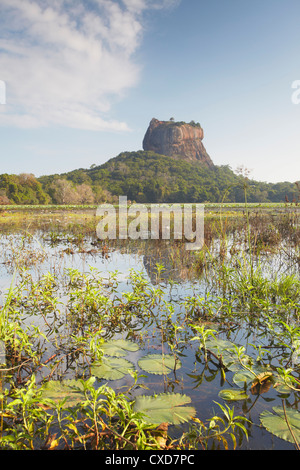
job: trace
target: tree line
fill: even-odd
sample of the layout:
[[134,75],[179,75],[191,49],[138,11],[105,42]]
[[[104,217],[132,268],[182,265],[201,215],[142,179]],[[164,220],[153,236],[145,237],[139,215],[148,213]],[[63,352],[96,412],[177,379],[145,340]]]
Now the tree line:
[[68,173],[43,176],[38,178],[31,174],[10,175],[6,174],[0,175],[0,204],[96,204],[106,202],[113,203],[118,201],[118,196],[127,196],[128,200],[140,203],[158,203],[165,202],[192,203],[245,202],[245,192],[248,202],[299,202],[299,182],[289,182],[269,183],[252,180],[244,169],[234,172],[228,165],[216,166],[211,169],[201,168],[201,163],[195,162],[191,163],[181,158],[163,156],[145,150],[137,152],[124,152],[99,166],[93,165],[88,169],[77,169]]

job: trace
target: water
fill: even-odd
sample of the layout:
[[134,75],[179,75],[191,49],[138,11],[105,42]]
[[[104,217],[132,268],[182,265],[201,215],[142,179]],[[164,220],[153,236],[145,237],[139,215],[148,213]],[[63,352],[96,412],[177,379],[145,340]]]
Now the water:
[[[173,318],[180,318],[182,314],[182,301],[191,296],[203,297],[209,294],[211,286],[207,285],[203,277],[197,276],[193,268],[194,254],[187,254],[179,245],[176,249],[170,242],[136,242],[131,245],[114,243],[105,251],[102,245],[95,244],[95,235],[85,235],[83,243],[75,242],[73,233],[65,231],[61,235],[61,241],[51,239],[50,231],[38,229],[24,236],[24,232],[14,231],[3,233],[0,242],[0,290],[3,298],[12,281],[17,259],[19,268],[26,268],[36,281],[45,273],[49,272],[63,279],[66,271],[71,268],[87,273],[92,267],[98,271],[104,279],[108,279],[113,271],[118,282],[117,294],[131,290],[128,279],[132,270],[142,273],[150,285],[158,287],[156,264],[161,263],[166,266],[160,281],[164,289],[164,297],[174,308]],[[188,341],[181,346],[181,359],[182,367],[166,377],[150,375],[142,380],[149,388],[149,393],[158,393],[166,391],[183,393],[191,397],[192,405],[197,409],[197,416],[203,421],[209,419],[215,414],[220,414],[220,410],[215,402],[225,404],[218,395],[221,389],[232,384],[233,372],[226,372],[227,383],[223,384],[218,366],[211,361],[207,365],[198,351],[199,342]],[[253,423],[246,426],[249,433],[248,442],[244,437],[240,445],[240,449],[294,449],[293,445],[272,435],[261,426],[259,417],[260,413],[282,403],[282,398],[272,386],[266,394],[250,395],[246,401],[237,401],[229,404],[234,406],[235,414],[246,416]],[[144,337],[141,330],[137,332],[143,339],[141,348],[137,352],[129,354],[127,358],[139,369],[138,362],[139,358],[150,352],[168,352],[168,345],[162,345],[161,333],[156,326],[146,324]],[[252,343],[259,344],[262,329],[254,322],[253,326],[241,318],[238,326],[234,321],[231,330],[223,333],[224,337],[228,334],[231,341],[246,346],[246,352],[253,352]],[[292,258],[280,251],[272,255],[263,255],[263,272],[279,273],[296,271],[294,262],[288,263]],[[123,380],[112,381],[109,385],[118,390],[131,383],[131,377],[125,376]],[[37,315],[24,321],[34,323],[48,331],[43,319]],[[69,332],[69,326],[61,322],[59,327],[64,342]],[[70,378],[79,369],[69,368],[63,363],[62,370],[65,366],[65,377]],[[182,430],[188,430],[188,424],[179,428],[173,427],[174,436],[181,435]],[[52,345],[45,354],[48,358],[56,352]],[[145,389],[139,388],[135,394],[145,394]],[[215,250],[219,248],[219,240],[215,239]],[[64,300],[63,291],[60,300]],[[50,323],[54,318],[47,318]]]

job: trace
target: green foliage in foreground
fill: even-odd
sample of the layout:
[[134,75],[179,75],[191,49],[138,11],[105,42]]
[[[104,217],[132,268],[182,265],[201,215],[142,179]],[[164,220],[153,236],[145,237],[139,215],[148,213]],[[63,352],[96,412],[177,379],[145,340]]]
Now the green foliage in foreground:
[[[300,281],[297,272],[268,275],[254,249],[250,232],[242,234],[251,249],[239,251],[239,243],[228,258],[224,257],[220,243],[215,249],[206,247],[193,258],[204,278],[207,295],[181,296],[173,303],[169,284],[160,283],[164,265],[156,265],[156,284],[152,285],[142,273],[131,271],[126,284],[114,273],[105,276],[92,267],[87,273],[71,268],[53,273],[48,272],[37,278],[26,268],[24,243],[9,262],[16,274],[0,310],[0,339],[5,347],[6,361],[0,368],[0,449],[204,449],[221,445],[225,448],[241,446],[253,424],[248,418],[257,401],[264,400],[265,407],[275,399],[283,405],[259,414],[259,421],[266,431],[299,447],[299,381],[300,335],[299,318]],[[218,412],[205,419],[196,412],[196,405],[187,394],[173,392],[180,384],[179,377],[182,372],[182,379],[188,377],[200,395],[203,381],[220,383],[218,397],[226,403],[217,403]],[[282,227],[285,245],[289,244],[292,250],[288,255],[293,266],[299,261],[297,221],[292,218]],[[160,378],[169,391],[167,396],[146,387],[150,382],[156,387]],[[181,436],[175,438],[171,428],[184,422]],[[195,364],[185,362],[187,350]],[[241,413],[236,415],[233,406],[237,401]],[[114,382],[124,378],[121,388]],[[33,319],[38,319],[43,328],[35,325]],[[32,251],[28,251],[27,257],[32,258]],[[272,239],[268,248],[274,248]]]
[[[86,371],[90,370],[90,378],[56,380],[51,378],[60,362],[52,364],[47,378],[37,385],[35,371],[49,366],[42,359],[45,352],[41,346],[43,341],[56,343],[61,340],[60,333],[53,337],[55,329],[48,324],[53,334],[48,337],[36,327],[23,328],[22,321],[24,315],[36,312],[56,312],[59,318],[60,305],[57,297],[59,284],[55,276],[48,274],[35,283],[24,271],[21,284],[9,290],[0,318],[0,335],[6,347],[8,364],[0,369],[3,385],[1,394],[0,433],[0,447],[4,449],[76,448],[115,449],[183,449],[206,448],[210,441],[220,442],[228,449],[230,436],[235,448],[239,432],[247,436],[247,420],[245,416],[235,416],[233,408],[218,403],[222,416],[214,415],[205,423],[197,416],[188,396],[176,393],[131,395],[135,389],[144,386],[142,378],[131,362],[124,358],[125,354],[139,352],[140,346],[134,341],[104,339],[103,332],[113,324],[130,330],[130,323],[134,318],[157,323],[172,354],[145,354],[138,362],[143,372],[168,376],[175,368],[180,369],[179,355],[185,343],[199,344],[198,359],[202,356],[205,364],[212,360],[218,363],[222,380],[226,381],[228,374],[233,373],[232,382],[239,387],[222,388],[218,396],[226,402],[248,401],[250,392],[259,394],[273,386],[281,397],[299,393],[296,370],[283,366],[290,363],[290,353],[295,358],[295,346],[299,341],[300,329],[283,321],[285,311],[290,313],[298,309],[300,287],[299,282],[268,281],[263,283],[264,297],[259,297],[260,287],[257,277],[250,290],[250,277],[242,293],[236,277],[227,279],[231,302],[227,304],[225,296],[211,300],[196,298],[182,300],[182,317],[172,322],[172,307],[162,299],[162,286],[151,287],[140,274],[132,272],[130,280],[132,291],[112,300],[107,294],[110,290],[116,294],[116,284],[113,274],[109,283],[101,281],[94,269],[90,274],[83,274],[75,270],[69,270],[69,277],[64,281],[69,291],[67,323],[73,332],[62,346],[67,356],[75,354],[82,368],[82,361],[86,361]],[[234,304],[239,319],[239,306],[254,312],[263,308],[268,332],[260,335],[265,339],[270,336],[273,349],[286,349],[279,365],[271,364],[266,343],[257,356],[247,355],[244,347],[221,337],[215,311],[219,312],[219,325],[232,325],[236,321],[232,309]],[[275,415],[265,412],[261,414],[261,423],[269,432],[298,445],[298,411],[275,408]],[[132,377],[133,383],[122,393],[106,385],[96,384],[96,379],[117,380],[127,374]],[[175,440],[168,434],[168,426],[191,421],[189,430]],[[215,329],[210,328],[197,317],[198,310],[205,309],[206,318],[214,319]],[[157,316],[153,312],[154,306],[160,307]],[[26,381],[20,373],[21,368],[25,373]],[[275,292],[277,297],[273,304]]]
[[[223,444],[227,446],[225,435],[247,420],[227,412],[227,417],[220,418],[221,428],[216,428],[216,417],[206,425],[201,421],[201,425],[197,427],[196,410],[190,403],[190,398],[184,394],[174,393],[154,395],[148,393],[135,398],[133,392],[144,385],[142,379],[131,362],[124,358],[125,354],[139,352],[140,347],[136,342],[123,339],[114,341],[104,338],[104,331],[114,325],[128,330],[128,321],[146,315],[145,320],[156,321],[151,310],[162,302],[162,288],[152,289],[139,274],[132,273],[131,280],[133,291],[113,300],[106,296],[109,289],[116,293],[113,273],[108,285],[100,279],[94,269],[88,276],[70,268],[63,284],[70,291],[67,303],[67,325],[71,330],[64,339],[57,327],[46,322],[51,331],[49,336],[33,325],[24,328],[23,321],[25,316],[40,315],[44,318],[54,312],[59,324],[63,306],[60,302],[58,296],[60,286],[57,278],[49,273],[34,282],[28,272],[22,271],[20,283],[9,290],[0,317],[0,337],[6,349],[6,362],[0,369],[1,384],[0,403],[0,449],[163,449],[167,448],[184,449],[192,445],[203,447],[210,438],[211,429],[215,431],[212,439],[218,439],[221,435]],[[44,356],[50,343],[65,351],[65,357],[76,357],[81,369],[83,360],[88,378],[56,379],[52,377],[62,361],[56,353],[45,361]],[[180,369],[180,362],[174,349],[172,355],[144,355],[145,361],[140,367],[149,374],[163,374],[166,378],[175,368]],[[169,426],[190,421],[195,418],[195,428],[192,433],[192,440],[195,440],[194,432],[198,433],[195,443],[191,444],[189,434],[175,440],[168,433]],[[116,392],[112,387],[99,383],[95,379],[116,380],[127,374],[133,379],[125,392]],[[44,379],[38,378],[40,369],[44,371]],[[159,321],[170,323],[161,316]]]

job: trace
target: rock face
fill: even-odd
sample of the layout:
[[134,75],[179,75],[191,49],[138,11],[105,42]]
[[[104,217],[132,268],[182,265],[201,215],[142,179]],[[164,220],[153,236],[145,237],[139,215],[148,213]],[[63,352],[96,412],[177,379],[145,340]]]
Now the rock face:
[[156,153],[168,156],[179,157],[189,161],[197,161],[202,163],[203,167],[210,168],[215,167],[210,157],[207,153],[202,141],[204,137],[204,133],[199,124],[192,124],[170,121],[160,121],[154,118],[151,121],[144,138],[143,143],[143,149],[146,151],[153,151]]

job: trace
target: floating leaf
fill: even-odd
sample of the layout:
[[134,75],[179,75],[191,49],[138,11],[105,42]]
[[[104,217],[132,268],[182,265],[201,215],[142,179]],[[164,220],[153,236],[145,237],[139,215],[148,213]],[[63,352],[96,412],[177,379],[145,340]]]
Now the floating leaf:
[[84,387],[83,383],[79,380],[69,379],[71,380],[55,381],[50,381],[44,384],[41,389],[42,393],[42,399],[50,399],[56,402],[59,402],[66,398],[66,400],[64,407],[71,407],[84,400],[85,400]]
[[159,375],[166,375],[173,371],[175,368],[178,369],[181,367],[181,363],[178,358],[176,362],[173,355],[150,354],[141,358],[138,362],[139,367],[145,371],[152,374]]
[[253,394],[258,393],[256,392],[263,393],[267,392],[271,385],[270,381],[273,375],[273,373],[264,367],[259,365],[256,365],[250,369],[252,370],[242,369],[236,372],[233,377],[233,382],[240,387],[247,386],[251,384],[251,390]]
[[101,346],[101,350],[103,351],[104,355],[111,356],[120,357],[125,356],[127,355],[129,351],[134,352],[138,350],[139,346],[135,343],[131,341],[122,339],[118,339],[116,340],[111,340],[106,342],[102,345]]
[[283,383],[279,384],[277,382],[274,387],[277,392],[278,392],[279,396],[284,397],[282,396],[287,397],[291,394],[292,390],[289,386]]
[[247,385],[251,383],[255,377],[253,373],[252,373],[248,370],[240,370],[236,372],[233,377],[232,380],[236,385],[242,388],[245,385]]
[[235,344],[227,340],[224,340],[220,338],[216,337],[210,337],[206,342],[206,344],[207,348],[211,349],[217,352],[221,353],[227,350],[235,350]]
[[261,413],[260,418],[262,425],[270,432],[276,436],[289,442],[293,443],[295,442],[293,438],[292,432],[298,443],[300,440],[300,412],[296,410],[290,409],[286,409],[284,412],[284,409],[280,407],[272,407],[274,413],[266,410]]
[[238,389],[223,389],[225,390],[221,390],[218,395],[221,399],[222,398],[227,401],[231,401],[244,400],[248,398],[248,397],[247,393],[242,390]]
[[91,374],[99,378],[102,378],[106,380],[115,380],[123,378],[128,372],[128,370],[134,370],[133,364],[129,361],[123,358],[103,357],[101,362],[93,364],[91,368]]
[[134,411],[143,413],[149,416],[143,417],[148,423],[158,424],[163,423],[176,424],[180,424],[188,421],[195,416],[196,412],[195,408],[190,406],[183,406],[191,402],[190,397],[176,393],[163,393],[156,396],[141,396],[137,397],[134,406]]
[[291,394],[292,390],[289,386],[288,384],[292,385],[291,381],[288,381],[288,383],[284,383],[284,381],[280,380],[274,385],[275,390],[277,391],[280,396],[282,395],[287,396]]
[[[209,338],[206,342],[206,348],[212,352],[219,357],[222,356],[222,362],[226,368],[234,372],[239,370],[241,367],[240,361],[237,352],[236,345],[228,340],[224,340],[219,338]],[[243,358],[243,362],[247,363],[250,359],[250,357],[245,355]]]
[[235,372],[241,369],[241,365],[238,358],[236,351],[231,351],[229,350],[222,353],[221,352],[222,358],[222,362],[226,369],[230,370],[231,372]]
[[286,396],[290,395],[296,385],[291,379],[290,377],[285,377],[284,379],[281,375],[277,374],[274,374],[275,381],[274,388],[282,398],[282,395]]

